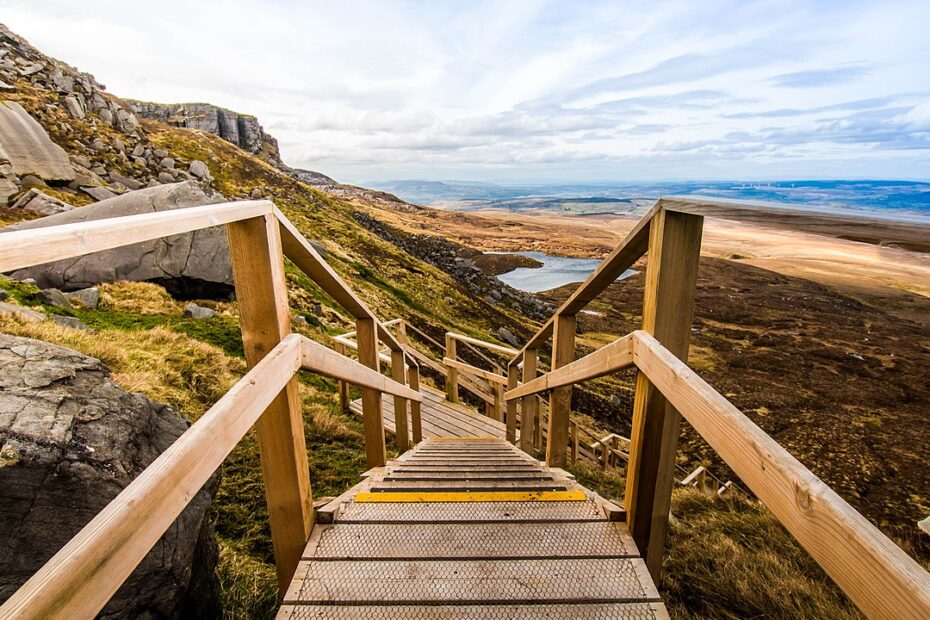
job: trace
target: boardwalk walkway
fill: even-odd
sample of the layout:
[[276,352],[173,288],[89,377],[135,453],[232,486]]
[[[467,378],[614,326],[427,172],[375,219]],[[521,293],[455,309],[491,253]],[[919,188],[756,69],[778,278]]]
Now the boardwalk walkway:
[[624,523],[607,520],[619,509],[578,484],[563,470],[549,468],[501,440],[488,438],[436,438],[429,439],[385,467],[372,470],[366,480],[321,509],[318,520],[280,611],[278,619],[345,618],[668,618],[665,609]]
[[[445,400],[444,394],[425,386],[420,386],[424,399],[421,405],[421,421],[423,438],[484,436],[504,439],[506,435],[506,426],[502,423],[480,414],[472,408],[459,404],[452,404]],[[392,398],[385,398],[382,402],[383,420],[385,431],[391,435],[395,433],[394,403]],[[361,400],[355,400],[350,405],[350,410],[361,418],[363,414]],[[412,433],[410,437],[412,443]]]

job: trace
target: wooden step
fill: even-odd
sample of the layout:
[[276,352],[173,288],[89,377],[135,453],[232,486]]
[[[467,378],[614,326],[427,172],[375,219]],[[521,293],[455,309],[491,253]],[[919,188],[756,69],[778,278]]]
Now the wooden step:
[[383,619],[402,620],[502,620],[509,619],[532,620],[551,620],[555,619],[576,620],[668,620],[668,615],[661,603],[585,603],[557,604],[450,605],[347,605],[343,606],[321,605],[286,605],[281,608],[276,620],[303,620],[320,619],[343,620],[379,620]]
[[587,499],[583,501],[565,502],[554,502],[530,504],[523,502],[453,503],[422,503],[418,504],[396,503],[375,504],[350,502],[343,507],[337,521],[343,523],[377,522],[382,523],[415,523],[502,522],[550,522],[603,521],[605,516],[593,500]]
[[284,604],[305,603],[346,604],[373,603],[437,604],[455,602],[459,604],[532,603],[564,603],[569,601],[610,603],[629,602],[659,602],[659,597],[641,559],[616,558],[612,559],[431,560],[303,561],[298,565],[294,580],[284,598]]
[[500,558],[637,557],[638,552],[624,525],[605,522],[541,523],[349,524],[341,523],[318,527],[304,551],[304,559],[407,559]]

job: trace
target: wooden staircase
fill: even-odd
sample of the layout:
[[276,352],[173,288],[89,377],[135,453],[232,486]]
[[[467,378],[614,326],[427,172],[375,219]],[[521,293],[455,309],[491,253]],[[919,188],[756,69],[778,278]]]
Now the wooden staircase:
[[576,483],[572,476],[561,469],[549,468],[497,437],[432,437],[385,466],[371,470],[363,482],[323,507],[277,618],[668,618],[655,586],[622,520],[622,510]]

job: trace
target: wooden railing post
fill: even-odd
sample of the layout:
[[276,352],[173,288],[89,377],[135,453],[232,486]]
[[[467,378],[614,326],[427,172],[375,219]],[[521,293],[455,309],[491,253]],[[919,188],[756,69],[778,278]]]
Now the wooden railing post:
[[[446,384],[446,388],[447,400],[453,403],[458,403],[458,372],[455,368],[447,367]],[[457,361],[456,346],[456,341],[451,334],[446,333],[444,357]]]
[[[345,381],[340,380],[337,382],[340,404],[340,408],[343,413],[348,413],[349,411],[350,401],[349,384]],[[346,345],[336,340],[334,348],[335,351],[345,356],[348,352]]]
[[[383,426],[382,396],[379,391],[369,388],[362,388],[362,402],[366,457],[368,468],[385,466],[386,461],[386,451]],[[377,371],[380,369],[379,358],[379,345],[377,327],[374,320],[370,318],[361,318],[356,320],[356,326],[359,362]]]
[[[664,550],[671,493],[674,483],[675,460],[680,430],[680,415],[641,372],[637,376],[626,492],[626,507],[630,531],[654,579],[659,581]],[[693,314],[694,296],[700,252],[703,217],[661,209],[655,215],[650,230],[643,309],[643,329],[651,334],[679,359],[687,361]]]
[[[510,443],[514,443],[516,438],[516,426],[517,402],[515,398],[506,402],[506,440]],[[517,388],[519,381],[518,374],[519,370],[516,364],[510,363],[507,369],[507,390]]]
[[572,451],[572,455],[571,460],[573,466],[577,463],[579,448],[578,430],[578,426],[577,422],[572,421],[570,424],[570,428]]
[[[314,518],[302,411],[296,378],[292,378],[263,414],[255,426],[258,440],[279,588],[282,595],[286,590],[297,566],[313,525]],[[253,367],[291,331],[279,225],[273,215],[228,223],[227,232],[247,366]]]
[[[547,439],[546,460],[548,467],[563,467],[566,463],[568,439],[568,426],[570,415],[572,386],[563,386],[552,390],[550,395],[549,418]],[[574,347],[576,324],[576,319],[574,315],[564,315],[560,314],[555,317],[552,348],[552,371],[571,362],[574,357]]]
[[[409,449],[409,436],[407,412],[407,399],[395,395],[394,400],[395,430],[395,438],[397,445],[399,451],[403,452]],[[400,383],[406,383],[407,375],[405,367],[405,356],[402,350],[395,351],[391,350],[391,375],[394,380]]]
[[[521,399],[520,449],[529,454],[534,453],[534,435],[538,410],[536,395],[529,395]],[[538,359],[538,349],[533,348],[525,351],[523,359],[523,382],[526,383],[536,378]]]
[[[410,401],[411,421],[413,440],[414,445],[422,441],[421,404],[419,401]],[[414,365],[408,366],[408,384],[411,389],[418,392],[420,391],[419,378],[419,368]]]

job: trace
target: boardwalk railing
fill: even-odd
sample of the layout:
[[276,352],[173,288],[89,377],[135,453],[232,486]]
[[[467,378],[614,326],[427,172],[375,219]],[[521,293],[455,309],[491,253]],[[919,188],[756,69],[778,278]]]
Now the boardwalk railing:
[[[247,201],[182,209],[0,234],[0,273],[220,225],[227,229],[248,373],[0,607],[0,618],[82,618],[95,616],[252,426],[257,432],[279,585],[283,593],[292,577],[314,522],[303,421],[295,373],[302,369],[360,386],[363,391],[367,463],[373,467],[386,464],[380,400],[383,393],[415,404],[422,400],[412,372],[410,388],[403,377],[388,378],[379,373],[378,340],[384,341],[398,367],[416,368],[416,362],[404,354],[404,348],[270,201]],[[283,260],[285,255],[357,319],[360,363],[296,334],[291,334]]]
[[[687,420],[867,616],[875,618],[905,618],[930,617],[930,574],[742,413],[686,366],[704,213],[729,217],[768,208],[775,217],[795,218],[804,211],[768,206],[674,197],[660,199],[586,281],[582,283],[507,365],[511,373],[522,365],[524,379],[504,394],[508,405],[548,391],[550,406],[546,455],[549,466],[560,466],[568,457],[570,399],[572,385],[634,366],[638,370],[628,462],[625,502],[629,529],[654,578],[659,581],[675,468],[681,415]],[[575,316],[645,253],[646,261],[642,330],[632,332],[580,359],[574,360]],[[535,377],[539,349],[552,337],[552,371]],[[843,225],[867,225],[849,216]]]

